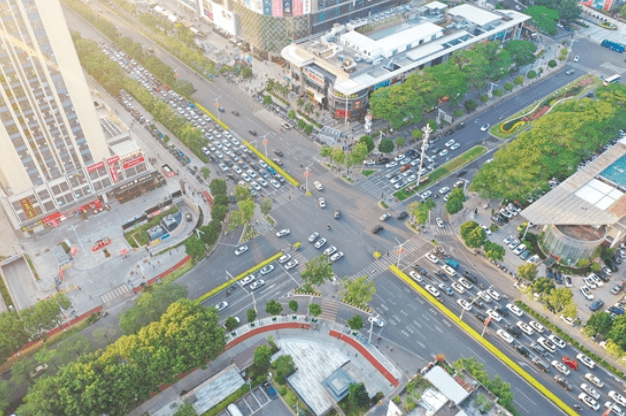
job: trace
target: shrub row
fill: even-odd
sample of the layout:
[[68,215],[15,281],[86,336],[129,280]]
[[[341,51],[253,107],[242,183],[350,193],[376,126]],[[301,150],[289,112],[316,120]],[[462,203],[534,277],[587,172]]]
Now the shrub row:
[[320,123],[317,122],[313,119],[308,116],[304,113],[300,111],[297,111],[298,115],[307,120],[314,125],[320,129],[323,127]]

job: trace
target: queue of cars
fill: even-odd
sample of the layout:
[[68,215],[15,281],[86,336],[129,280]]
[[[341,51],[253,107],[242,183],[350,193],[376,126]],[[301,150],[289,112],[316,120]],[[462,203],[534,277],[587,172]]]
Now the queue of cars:
[[[338,250],[336,246],[332,245],[326,248],[323,252],[329,259],[331,262],[335,262],[344,257],[344,253]],[[322,237],[320,239],[320,234],[317,232],[313,232],[308,238],[308,242],[314,245],[314,247],[318,250],[325,246],[328,241],[326,238]]]
[[[493,331],[496,338],[512,349],[542,372],[550,373],[552,368],[558,373],[553,378],[554,382],[572,393],[579,403],[593,410],[598,410],[602,404],[615,415],[626,415],[621,408],[626,407],[626,399],[617,390],[603,391],[605,385],[596,369],[596,363],[589,357],[575,350],[556,334],[552,333],[540,323],[531,319],[516,305],[510,302],[492,287],[484,289],[476,277],[467,271],[459,275],[459,267],[453,269],[448,263],[452,262],[458,265],[457,261],[449,259],[444,260],[429,252],[426,257],[433,266],[440,266],[442,270],[438,270],[433,274],[417,263],[408,274],[428,292],[442,302],[448,297],[456,298],[449,307],[453,310],[455,302],[461,310],[472,313],[482,326],[496,326]],[[453,276],[445,271],[446,266],[456,272]],[[601,400],[603,394],[607,395],[609,400]]]

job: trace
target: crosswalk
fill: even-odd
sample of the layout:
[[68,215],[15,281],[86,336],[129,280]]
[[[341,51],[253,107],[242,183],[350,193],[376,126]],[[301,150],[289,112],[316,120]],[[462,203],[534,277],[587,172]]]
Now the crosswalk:
[[103,304],[112,303],[116,298],[129,295],[131,291],[129,287],[125,283],[111,290],[100,296]]
[[365,276],[374,277],[388,270],[391,264],[398,264],[398,260],[400,257],[400,264],[410,262],[414,253],[423,250],[425,246],[429,245],[430,241],[427,235],[418,234],[412,237],[400,245],[397,245],[387,253],[381,253],[382,257],[369,264],[356,273],[348,277],[350,280],[354,280],[358,277]]
[[339,302],[330,299],[326,297],[323,297],[321,303],[321,308],[322,312],[318,318],[329,320],[334,322],[336,318],[339,306]]
[[296,199],[304,195],[302,191],[295,188],[291,186],[289,186],[268,195],[268,198],[272,199],[273,205],[273,209],[280,207],[287,204]]

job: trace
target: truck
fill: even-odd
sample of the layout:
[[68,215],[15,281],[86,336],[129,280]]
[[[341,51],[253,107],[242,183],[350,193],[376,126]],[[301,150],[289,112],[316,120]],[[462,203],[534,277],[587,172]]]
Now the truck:
[[452,259],[446,259],[446,264],[453,268],[453,269],[457,270],[459,269],[459,265],[458,262]]

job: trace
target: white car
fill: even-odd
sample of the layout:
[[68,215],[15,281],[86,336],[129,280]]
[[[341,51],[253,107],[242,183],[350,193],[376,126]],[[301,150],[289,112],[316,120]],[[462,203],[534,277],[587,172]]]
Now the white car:
[[515,315],[519,317],[521,317],[523,316],[523,312],[520,308],[515,305],[511,303],[508,303],[505,307]]
[[384,166],[387,168],[391,168],[397,166],[397,162],[396,161],[392,161],[388,163]]
[[514,340],[514,338],[508,333],[502,329],[499,329],[496,331],[499,337],[507,343],[511,344]]
[[492,309],[488,309],[486,312],[488,316],[489,316],[494,320],[498,322],[500,322],[502,319],[501,315],[499,313]]
[[268,182],[264,179],[263,178],[259,178],[257,181],[262,187],[266,187],[268,186]]
[[524,322],[520,320],[521,321],[517,321],[516,326],[522,331],[528,335],[532,335],[534,332],[534,331],[529,325]]
[[284,264],[285,263],[291,259],[291,255],[287,254],[285,254],[278,259],[278,263],[280,264]]
[[473,286],[468,280],[462,277],[458,279],[458,281],[463,287],[467,289],[471,289]]
[[490,303],[492,299],[488,293],[484,291],[480,291],[476,294],[486,303]]
[[526,246],[525,244],[519,244],[513,251],[513,253],[518,256],[523,252],[525,251],[527,247]]
[[318,249],[322,247],[322,246],[326,244],[327,240],[324,238],[320,238],[314,245],[315,248]]
[[570,373],[570,371],[568,367],[564,364],[556,360],[552,360],[551,365],[557,369],[557,371],[558,371],[565,375],[569,375]]
[[539,333],[543,333],[545,331],[545,327],[536,321],[532,320],[530,321],[529,322],[529,326]]
[[501,297],[499,293],[493,288],[490,288],[486,289],[486,291],[494,300],[499,301]]
[[538,255],[533,255],[526,261],[529,263],[533,264],[537,264],[539,262],[540,258]]
[[459,143],[454,143],[450,148],[451,151],[453,151],[459,148],[462,145]]
[[554,334],[552,334],[547,337],[554,343],[554,344],[563,349],[567,346],[566,342]]
[[228,302],[224,301],[222,301],[216,305],[217,310],[220,312],[224,310],[229,306]]
[[625,416],[625,414],[623,410],[615,403],[610,401],[608,401],[605,403],[605,407],[608,407],[606,408],[611,409],[611,414],[613,414],[619,416]]
[[244,179],[246,182],[250,182],[251,181],[251,177],[246,173],[242,173],[241,175],[242,179]]
[[622,406],[626,406],[626,398],[620,394],[613,390],[608,393],[608,394],[611,399],[617,403]]
[[285,270],[289,270],[297,266],[298,262],[296,259],[292,259],[284,266]]
[[270,182],[270,183],[273,187],[277,189],[281,187],[280,183],[277,180],[273,179]]
[[580,61],[578,60],[580,59],[578,55],[575,56],[573,61],[576,62]]
[[241,286],[245,286],[253,282],[256,278],[257,277],[253,274],[249,274],[249,275],[243,278],[240,282]]
[[436,218],[436,222],[439,228],[444,228],[445,225],[444,224],[443,220],[440,218]]
[[454,143],[455,145],[455,140],[453,139],[451,139],[445,143],[445,147],[451,147]]
[[433,286],[429,284],[427,284],[426,286],[425,284],[425,289],[432,295],[436,297],[438,297],[440,296],[440,292]]
[[509,243],[507,247],[512,250],[516,248],[520,243],[520,241],[516,239],[515,239]]
[[486,235],[491,235],[492,232],[491,231],[488,227],[484,225],[480,225],[480,227],[484,230]]
[[578,397],[584,404],[595,411],[599,410],[599,405],[595,400],[585,393],[579,393]]
[[418,273],[414,271],[410,271],[409,274],[411,277],[412,278],[419,283],[423,283],[424,280],[423,279]]
[[235,255],[238,256],[247,251],[248,250],[248,246],[246,245],[241,245],[243,246],[239,246],[235,251]]
[[275,268],[276,267],[272,264],[268,264],[261,269],[260,272],[261,275],[266,275],[273,271]]
[[325,208],[326,207],[326,203],[324,198],[322,197],[320,197],[318,201],[319,201],[319,205],[321,208]]
[[260,279],[256,281],[250,286],[250,290],[255,290],[265,285],[265,281],[261,279]]
[[456,271],[452,267],[448,265],[444,265],[443,268],[444,272],[453,277],[454,276],[456,275]]
[[330,260],[331,262],[335,262],[340,259],[344,256],[344,253],[340,251],[337,252],[330,256]]
[[581,386],[580,386],[583,391],[592,397],[597,400],[600,399],[600,395],[596,389],[592,387],[585,383],[582,383]]
[[432,263],[437,264],[438,262],[438,257],[431,253],[428,253],[426,256]]
[[318,181],[314,181],[314,185],[316,189],[320,191],[324,189],[323,188],[322,184]]
[[308,242],[312,243],[319,237],[319,233],[317,232],[315,232],[309,236],[308,241]]
[[585,374],[584,378],[586,379],[595,385],[595,386],[599,388],[603,388],[604,386],[604,382],[598,378],[598,377],[593,374],[588,372],[588,373]]
[[384,214],[379,217],[380,222],[381,221],[385,221],[391,217],[391,214],[387,213]]
[[403,154],[399,154],[393,159],[396,161],[400,161],[405,158],[405,155]]
[[455,290],[460,294],[462,294],[466,291],[465,290],[462,285],[461,285],[457,282],[453,282],[452,284],[451,282],[451,287]]
[[512,235],[508,235],[503,241],[505,245],[509,245],[511,243],[515,240],[515,237]]
[[445,193],[449,192],[450,188],[448,187],[443,187],[439,189],[439,194],[442,195],[447,194]]
[[488,123],[486,124],[482,126],[481,126],[480,130],[483,132],[487,131],[490,127],[490,124]]
[[540,345],[552,353],[554,353],[556,350],[556,346],[549,340],[543,337],[540,337],[537,341]]
[[329,256],[337,252],[337,248],[335,246],[331,245],[331,246],[324,250],[323,253],[324,254],[327,256]]
[[431,196],[432,194],[433,193],[429,190],[428,190],[424,192],[419,196],[423,199],[421,200],[424,200]]
[[472,307],[472,305],[464,299],[463,300],[462,298],[457,300],[457,304],[458,304],[466,311],[471,311]]
[[368,322],[374,325],[379,327],[383,327],[384,325],[384,321],[379,317],[375,317],[372,316],[368,317]]
[[579,360],[586,366],[591,369],[594,369],[596,364],[595,363],[592,359],[585,355],[581,353],[580,353],[575,357]]
[[590,301],[594,299],[594,296],[592,295],[590,290],[588,286],[582,286],[580,289],[581,292],[586,299]]
[[290,230],[288,229],[282,229],[276,233],[276,237],[280,238],[281,237],[290,234]]

